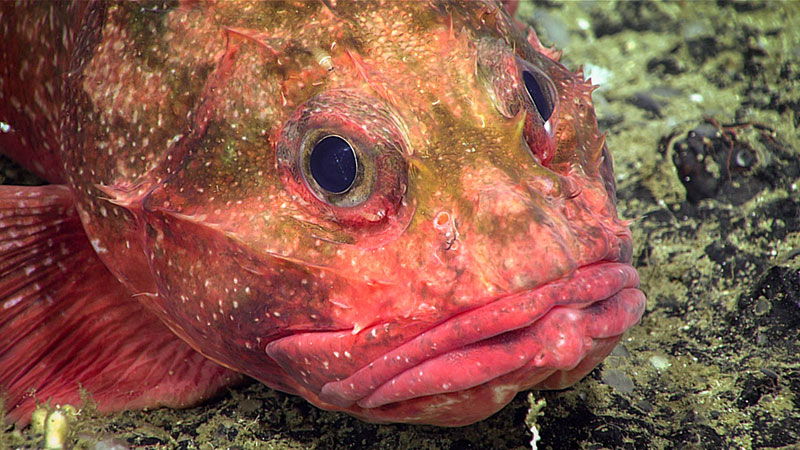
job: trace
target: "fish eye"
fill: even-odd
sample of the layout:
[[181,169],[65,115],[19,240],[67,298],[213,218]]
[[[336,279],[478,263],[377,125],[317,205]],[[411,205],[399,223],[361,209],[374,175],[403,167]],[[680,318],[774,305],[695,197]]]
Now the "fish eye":
[[322,189],[334,194],[341,194],[348,191],[353,185],[358,173],[358,160],[355,151],[347,141],[339,136],[329,135],[318,141],[313,147],[308,157],[310,173],[314,180]]
[[405,158],[406,150],[405,141],[396,124],[396,118],[377,100],[357,92],[342,89],[325,91],[303,103],[283,125],[275,140],[276,168],[281,179],[294,201],[313,215],[304,216],[304,220],[320,224],[336,223],[352,231],[389,225],[403,206],[408,184],[408,165]]
[[377,174],[376,170],[374,149],[357,136],[346,137],[336,131],[322,127],[313,129],[308,133],[300,146],[297,160],[306,185],[317,198],[332,206],[343,207],[353,207],[361,204],[372,195]]
[[523,70],[522,75],[523,81],[527,92],[531,100],[542,118],[546,123],[549,120],[553,112],[553,106],[549,96],[545,92],[536,76],[531,71]]

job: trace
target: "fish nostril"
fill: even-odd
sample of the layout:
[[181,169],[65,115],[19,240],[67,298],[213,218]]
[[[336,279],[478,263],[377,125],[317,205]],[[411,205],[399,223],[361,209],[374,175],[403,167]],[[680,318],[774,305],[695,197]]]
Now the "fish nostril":
[[435,228],[441,230],[446,228],[450,222],[450,214],[445,211],[441,211],[443,212],[438,213],[434,219],[434,224]]
[[457,247],[457,240],[459,235],[454,217],[449,213],[445,211],[438,212],[433,220],[433,225],[435,229],[441,233],[444,239],[444,249],[449,250],[455,250]]

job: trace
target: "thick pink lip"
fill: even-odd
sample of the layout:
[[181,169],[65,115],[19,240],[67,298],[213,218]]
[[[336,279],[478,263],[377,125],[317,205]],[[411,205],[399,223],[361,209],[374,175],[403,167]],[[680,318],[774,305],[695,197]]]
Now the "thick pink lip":
[[576,366],[591,352],[594,341],[619,335],[639,321],[645,306],[644,296],[637,288],[639,280],[636,270],[628,264],[605,262],[580,268],[568,278],[555,281],[532,290],[503,297],[484,306],[453,317],[397,347],[342,380],[324,383],[319,394],[320,400],[344,408],[349,408],[356,404],[363,408],[372,408],[413,398],[463,390],[483,384],[521,368],[528,367],[540,374],[549,375],[558,370],[568,370]]
[[[348,410],[371,420],[395,420],[402,415],[417,414],[426,397],[437,406],[429,409],[424,423],[455,425],[467,423],[457,405],[465,401],[478,403],[469,406],[473,422],[498,410],[519,391],[530,388],[563,388],[580,379],[611,351],[623,332],[639,321],[645,306],[644,294],[637,289],[639,280],[636,270],[628,264],[604,261],[582,267],[565,277],[530,290],[496,298],[482,306],[453,316],[432,327],[427,323],[410,321],[377,325],[354,334],[351,330],[298,332],[267,343],[265,351],[298,385],[296,389],[324,408]],[[458,412],[458,421],[450,416]]]

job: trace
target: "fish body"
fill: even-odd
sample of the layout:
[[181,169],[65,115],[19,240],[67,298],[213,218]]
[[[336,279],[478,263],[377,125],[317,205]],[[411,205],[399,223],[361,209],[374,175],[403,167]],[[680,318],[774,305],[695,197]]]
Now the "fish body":
[[35,398],[76,402],[78,382],[93,395],[101,411],[159,405],[188,406],[246,375],[280,390],[296,394],[323,408],[343,411],[369,421],[464,425],[484,418],[502,408],[520,389],[568,387],[595,367],[642,314],[645,304],[631,260],[632,246],[628,223],[617,218],[612,161],[591,104],[592,86],[557,62],[557,52],[545,48],[494,2],[207,2],[38,3],[22,8],[3,3],[4,41],[17,43],[3,49],[0,120],[11,127],[0,135],[1,150],[54,184],[40,188],[2,187],[0,199],[5,260],[17,262],[0,275],[0,389],[5,389],[10,418],[24,423]]

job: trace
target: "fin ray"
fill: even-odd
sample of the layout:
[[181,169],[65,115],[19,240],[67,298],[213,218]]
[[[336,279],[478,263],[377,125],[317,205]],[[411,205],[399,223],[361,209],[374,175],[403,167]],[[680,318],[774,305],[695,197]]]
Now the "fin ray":
[[80,386],[88,391],[102,412],[160,406],[188,406],[212,395],[222,387],[243,377],[207,359],[178,338],[119,283],[98,258],[87,238],[73,206],[72,194],[67,187],[51,185],[38,187],[0,186],[0,395],[4,395],[8,419],[23,425],[28,422],[37,400],[81,405]]

